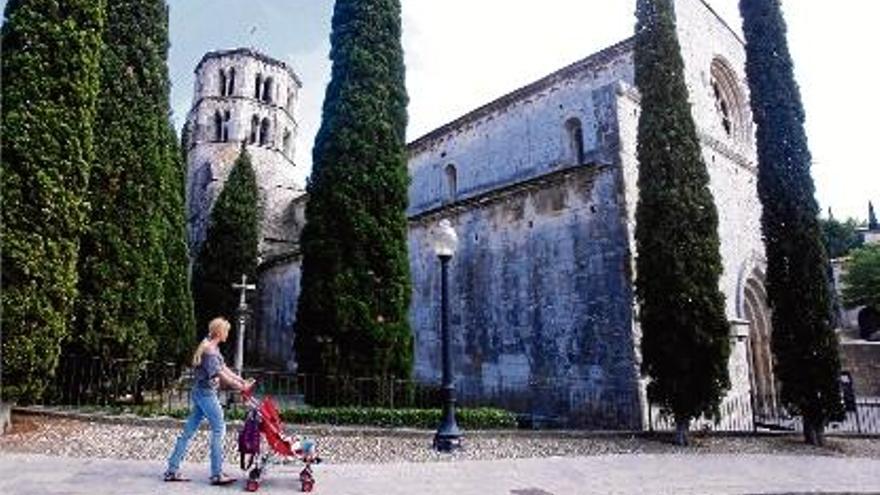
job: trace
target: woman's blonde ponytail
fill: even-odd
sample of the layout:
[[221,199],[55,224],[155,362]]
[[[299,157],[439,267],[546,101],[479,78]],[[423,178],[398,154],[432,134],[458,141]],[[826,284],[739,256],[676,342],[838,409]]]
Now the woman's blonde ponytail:
[[194,352],[192,360],[192,364],[195,368],[201,364],[202,356],[205,350],[210,343],[210,339],[217,337],[222,333],[228,332],[230,328],[230,323],[224,318],[218,317],[210,321],[208,328],[208,336],[199,343]]

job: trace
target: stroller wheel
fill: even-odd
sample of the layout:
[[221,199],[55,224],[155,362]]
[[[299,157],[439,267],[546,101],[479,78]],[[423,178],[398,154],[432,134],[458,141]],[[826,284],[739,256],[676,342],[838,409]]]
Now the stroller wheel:
[[300,472],[301,490],[304,492],[312,492],[315,482],[312,472],[309,466],[307,466]]
[[249,479],[246,484],[246,491],[251,492],[256,492],[259,488],[259,481],[258,481],[254,479]]

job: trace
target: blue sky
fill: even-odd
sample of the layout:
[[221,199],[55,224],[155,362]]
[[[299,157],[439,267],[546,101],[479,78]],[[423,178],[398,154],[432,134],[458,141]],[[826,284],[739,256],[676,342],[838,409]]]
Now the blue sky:
[[[631,35],[635,0],[402,0],[410,122],[407,135],[411,140],[487,102]],[[832,206],[837,217],[855,216],[865,218],[869,198],[880,207],[880,160],[875,149],[880,129],[880,98],[875,97],[880,71],[874,51],[880,44],[880,33],[875,24],[880,15],[880,0],[837,0],[833,2],[785,0],[784,6],[789,28],[789,41],[807,114],[807,131],[814,160],[813,173],[821,207]],[[332,0],[168,0],[171,10],[171,50],[169,59],[175,124],[180,128],[191,103],[194,67],[206,51],[249,46],[290,64],[304,81],[297,113],[300,124],[296,160],[303,180],[310,170],[312,141],[320,123],[320,108],[329,74],[329,36]],[[713,7],[738,31],[741,24],[737,8],[738,0],[709,0]]]

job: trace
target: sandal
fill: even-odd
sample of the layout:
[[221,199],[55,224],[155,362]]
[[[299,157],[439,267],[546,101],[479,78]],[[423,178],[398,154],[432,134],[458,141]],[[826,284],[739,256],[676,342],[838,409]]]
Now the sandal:
[[177,472],[166,472],[164,475],[164,482],[189,482],[190,479],[184,477]]
[[210,484],[216,486],[223,486],[231,484],[237,482],[236,478],[230,477],[224,474],[217,476],[212,476],[210,479]]

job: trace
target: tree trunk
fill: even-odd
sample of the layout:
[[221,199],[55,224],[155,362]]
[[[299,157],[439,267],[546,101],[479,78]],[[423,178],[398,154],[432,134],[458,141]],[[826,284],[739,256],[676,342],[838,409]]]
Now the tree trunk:
[[680,446],[689,446],[689,441],[688,434],[690,419],[676,419],[676,444]]
[[805,442],[810,445],[821,447],[825,445],[825,439],[824,432],[825,428],[824,421],[815,418],[805,414],[803,426]]

